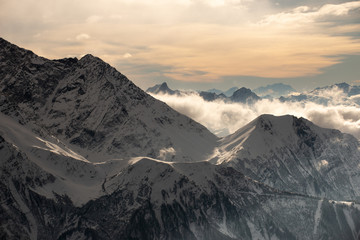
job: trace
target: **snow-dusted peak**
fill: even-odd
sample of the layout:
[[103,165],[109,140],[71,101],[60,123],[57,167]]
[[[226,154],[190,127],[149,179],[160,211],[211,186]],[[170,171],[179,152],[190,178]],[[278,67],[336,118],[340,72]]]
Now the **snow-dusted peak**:
[[[28,124],[36,132],[44,131],[52,134],[66,143],[70,143],[78,151],[93,161],[100,162],[110,158],[124,158],[144,156],[170,161],[199,161],[205,159],[213,150],[216,144],[217,138],[204,127],[194,121],[179,113],[144,92],[114,68],[100,59],[89,54],[79,60],[71,58],[56,60],[50,60],[39,57],[29,51],[3,41],[5,46],[1,51],[6,53],[2,62],[3,66],[0,73],[0,111],[6,115],[14,117],[24,124]],[[26,53],[12,55],[11,52]],[[23,57],[28,53],[32,57]]]
[[98,65],[105,67],[105,66],[110,67],[110,65],[106,63],[101,59],[97,57],[92,55],[93,54],[87,54],[80,58],[79,62],[80,66],[85,67],[90,67]]
[[341,145],[345,145],[349,143],[355,147],[358,145],[358,141],[352,136],[348,134],[342,134],[339,130],[322,128],[303,118],[298,118],[291,115],[277,116],[265,114],[260,116],[234,133],[222,139],[219,147],[224,154],[219,158],[218,163],[224,162],[228,162],[235,158],[254,158],[267,156],[276,154],[279,149],[300,149],[307,154],[314,155],[314,157],[320,157],[322,150],[321,145],[325,142]]
[[359,143],[356,138],[348,134],[344,134],[337,130],[322,128],[305,119],[288,115],[282,116],[262,115],[257,118],[233,134],[222,139],[212,161],[221,164],[227,164],[236,168],[249,176],[279,189],[319,196],[346,199],[360,198],[360,176],[359,172],[360,166],[360,158]]
[[90,61],[99,61],[104,62],[99,58],[98,57],[91,55],[93,54],[88,54],[84,55],[83,57],[81,57],[80,61],[85,61],[83,62]]
[[[265,114],[260,116],[252,121],[248,124],[241,128],[233,134],[226,137],[221,140],[221,144],[225,149],[227,151],[240,151],[246,148],[249,155],[250,154],[254,154],[259,155],[267,153],[275,147],[282,147],[280,146],[287,143],[292,143],[296,140],[296,136],[294,128],[294,120],[297,119],[293,116],[288,115],[277,117],[269,114]],[[302,118],[297,120],[302,121]]]
[[[289,144],[291,141],[290,139],[304,138],[309,134],[321,134],[325,131],[328,131],[317,126],[313,124],[313,123],[302,117],[298,118],[294,116],[290,115],[277,116],[266,114],[260,116],[254,120],[256,124],[256,128],[259,132],[263,132],[263,134],[269,136],[269,135],[274,136],[275,139],[285,139]],[[338,132],[340,131],[334,130],[329,130],[331,131]]]

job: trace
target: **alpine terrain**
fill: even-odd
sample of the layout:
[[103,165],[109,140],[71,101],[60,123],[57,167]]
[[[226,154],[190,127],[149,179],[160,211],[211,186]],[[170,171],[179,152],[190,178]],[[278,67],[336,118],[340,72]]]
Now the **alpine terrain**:
[[360,158],[358,141],[353,137],[335,130],[321,128],[304,119],[287,116],[276,117],[269,115],[262,115],[232,135],[219,139],[198,123],[172,109],[143,91],[115,69],[97,57],[88,54],[80,59],[73,58],[47,60],[0,38],[0,239],[360,239],[359,168]]

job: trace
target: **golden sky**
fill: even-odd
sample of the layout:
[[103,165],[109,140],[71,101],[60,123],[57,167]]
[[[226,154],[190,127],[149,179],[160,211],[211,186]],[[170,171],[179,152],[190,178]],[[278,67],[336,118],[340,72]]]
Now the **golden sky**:
[[[318,1],[304,0],[300,1],[252,0],[157,0],[153,1],[137,0],[105,0],[101,1],[89,0],[0,0],[0,36],[18,45],[48,58],[80,57],[85,54],[90,53],[99,57],[111,64],[141,87],[145,88],[161,81],[169,81],[180,86],[219,86],[242,85],[255,86],[270,81],[282,81],[301,88],[304,79],[314,81],[331,67],[350,64],[346,69],[351,69],[350,65],[360,64],[360,1]],[[344,78],[337,81],[355,82],[360,79],[355,77],[359,70],[349,73],[343,72]],[[327,83],[324,79],[318,85]],[[243,81],[244,77],[252,78]]]

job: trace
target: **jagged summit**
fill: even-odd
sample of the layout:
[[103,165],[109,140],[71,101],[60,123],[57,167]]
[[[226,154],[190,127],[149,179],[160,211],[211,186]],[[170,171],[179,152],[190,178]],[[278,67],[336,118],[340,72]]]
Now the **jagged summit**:
[[154,86],[147,89],[146,92],[156,94],[167,94],[172,95],[181,93],[177,90],[175,90],[175,91],[169,88],[166,82],[161,83],[163,84],[159,84]]
[[243,87],[234,92],[233,94],[230,98],[231,101],[236,102],[252,104],[261,99],[259,97],[253,92],[250,89]]
[[199,96],[203,98],[206,101],[210,101],[221,100],[226,101],[227,99],[227,97],[222,93],[218,94],[213,92],[200,91],[202,92],[199,92]]
[[169,88],[166,82],[164,82],[160,85],[160,89],[164,90],[169,89]]
[[87,54],[85,55],[84,56],[80,58],[79,62],[83,64],[95,63],[100,64],[104,64],[108,66],[111,66],[105,62],[101,59],[91,54]]

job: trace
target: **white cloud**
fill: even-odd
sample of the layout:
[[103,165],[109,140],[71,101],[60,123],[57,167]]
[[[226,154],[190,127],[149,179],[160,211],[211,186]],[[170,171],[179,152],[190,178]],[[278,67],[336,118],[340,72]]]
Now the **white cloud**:
[[271,15],[266,16],[265,18],[260,21],[260,25],[280,24],[284,25],[291,24],[301,24],[310,23],[321,17],[328,16],[336,16],[347,15],[350,11],[355,9],[360,8],[360,1],[353,1],[355,2],[350,2],[339,4],[327,4],[317,9],[311,8],[307,6],[302,6],[295,8],[292,10],[287,12],[283,12]]
[[301,6],[296,8],[292,11],[295,13],[300,13],[307,12],[311,9],[307,6]]
[[84,33],[77,35],[75,38],[76,40],[81,41],[90,39],[90,35]]
[[341,4],[336,5],[334,4],[327,4],[322,7],[319,9],[318,14],[319,16],[330,15],[340,16],[341,15],[346,15],[350,12],[348,11],[355,9],[360,8],[360,2],[358,1],[352,1],[354,2],[349,2]]
[[132,56],[133,55],[129,53],[125,53],[123,56],[123,58],[127,59],[125,58],[131,58]]
[[[360,138],[360,108],[351,104],[340,97],[331,98],[327,106],[322,105],[312,102],[281,102],[277,100],[272,101],[265,99],[258,102],[251,106],[238,103],[226,103],[222,101],[209,102],[205,101],[197,94],[191,94],[182,96],[160,95],[153,96],[163,101],[176,110],[190,117],[199,122],[215,133],[221,133],[218,135],[224,135],[234,132],[251,121],[258,116],[262,114],[284,115],[287,114],[294,115],[298,117],[303,117],[322,127],[338,129],[343,132],[353,134],[355,137]],[[333,96],[339,96],[338,90],[334,90]],[[330,93],[326,91],[325,95]]]
[[175,2],[178,3],[182,3],[183,1],[183,4],[189,6],[196,3],[201,3],[205,5],[209,6],[213,8],[220,7],[231,6],[229,7],[235,6],[239,7],[240,6],[245,6],[247,3],[252,2],[254,1],[252,0],[186,0],[179,0]]

